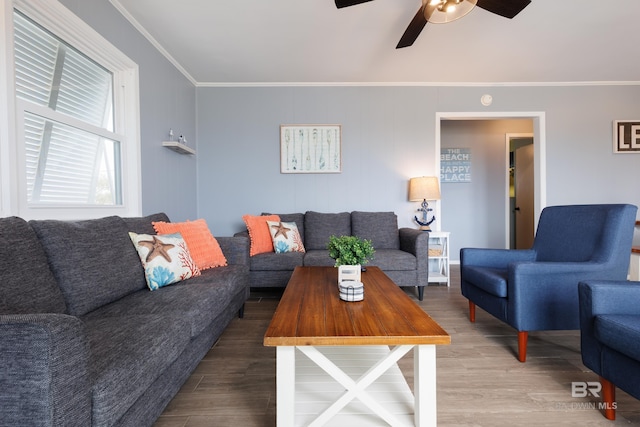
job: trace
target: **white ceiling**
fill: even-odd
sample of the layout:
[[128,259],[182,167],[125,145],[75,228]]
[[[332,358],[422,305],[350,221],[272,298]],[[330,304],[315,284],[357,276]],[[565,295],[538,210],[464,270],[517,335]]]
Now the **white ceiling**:
[[112,0],[113,4],[175,64],[196,85],[273,84],[440,84],[571,82],[640,82],[640,32],[638,28],[640,0],[535,0],[511,21],[476,7],[469,15],[449,24],[428,24],[412,47],[396,50],[395,46],[421,4],[421,0],[378,0],[338,10],[333,0]]

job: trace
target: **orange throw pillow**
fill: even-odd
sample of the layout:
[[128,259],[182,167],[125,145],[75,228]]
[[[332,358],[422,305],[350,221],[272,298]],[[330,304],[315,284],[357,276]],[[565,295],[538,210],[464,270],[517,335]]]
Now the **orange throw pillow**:
[[151,222],[157,233],[161,235],[168,234],[180,233],[186,243],[193,260],[200,270],[227,265],[227,261],[217,241],[211,233],[204,219],[200,219],[193,221],[187,221],[182,223],[158,222]]
[[274,248],[272,239],[267,222],[268,221],[280,221],[280,217],[277,215],[268,215],[260,216],[244,215],[242,218],[246,225],[250,238],[250,257],[261,253],[274,252]]

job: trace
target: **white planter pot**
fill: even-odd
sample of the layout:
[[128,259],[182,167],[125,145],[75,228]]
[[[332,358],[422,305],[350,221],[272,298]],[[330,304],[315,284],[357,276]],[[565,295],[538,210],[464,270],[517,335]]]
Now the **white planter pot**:
[[338,267],[338,283],[341,283],[343,281],[350,281],[361,282],[361,265],[342,265]]

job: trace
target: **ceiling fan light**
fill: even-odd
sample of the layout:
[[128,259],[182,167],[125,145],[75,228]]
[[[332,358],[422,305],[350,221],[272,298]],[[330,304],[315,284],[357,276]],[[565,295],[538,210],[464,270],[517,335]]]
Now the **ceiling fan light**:
[[431,23],[447,23],[459,19],[467,14],[476,6],[477,0],[423,0],[423,7],[426,20]]

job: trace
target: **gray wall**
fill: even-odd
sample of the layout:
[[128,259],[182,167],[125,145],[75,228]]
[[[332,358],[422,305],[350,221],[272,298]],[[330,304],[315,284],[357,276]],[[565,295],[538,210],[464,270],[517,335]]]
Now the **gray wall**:
[[[640,85],[614,86],[412,87],[290,87],[198,88],[197,104],[198,124],[198,214],[206,219],[216,235],[228,235],[243,228],[241,217],[245,213],[258,214],[264,211],[281,212],[372,210],[396,211],[401,226],[410,226],[417,204],[407,201],[407,182],[410,177],[434,174],[436,112],[545,112],[546,134],[547,204],[602,203],[632,203],[640,206],[640,154],[612,154],[612,121],[616,119],[637,119],[640,115]],[[343,171],[340,175],[285,175],[279,173],[279,125],[308,123],[336,123],[342,125]],[[443,187],[441,228],[452,232],[452,242],[456,248],[467,246],[499,246],[504,240],[504,230],[497,239],[492,231],[504,228],[504,218],[496,220],[483,213],[482,205],[496,200],[484,194],[486,187],[465,194],[448,184]],[[505,132],[522,132],[521,128],[488,132],[503,143]],[[494,102],[490,107],[482,107],[480,97],[485,93],[492,94]],[[474,159],[491,159],[495,152],[474,152]],[[452,250],[452,260],[459,256]]]
[[196,87],[187,79],[138,32],[107,0],[60,0],[63,4],[139,65],[142,178],[142,214],[148,214],[163,211],[174,221],[197,217],[196,171],[197,161],[196,157],[177,154],[161,146],[161,142],[168,139],[169,128],[173,128],[176,133],[185,135],[190,145],[194,146],[196,142]]
[[[413,88],[383,87],[271,87],[267,88],[198,88],[198,110],[199,214],[206,219],[215,234],[230,234],[243,228],[241,216],[269,211],[277,213],[315,211],[330,212],[361,210],[377,210],[396,211],[402,224],[409,225],[417,204],[407,202],[409,177],[434,174],[434,122],[424,115],[424,111],[434,111],[437,89]],[[280,124],[342,124],[342,174],[280,174],[279,128]]]

